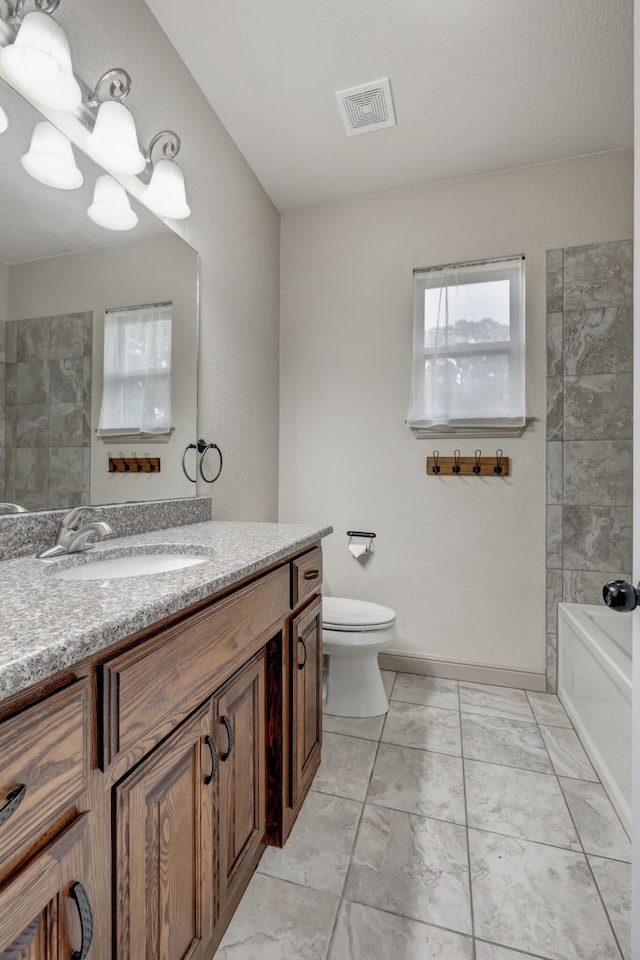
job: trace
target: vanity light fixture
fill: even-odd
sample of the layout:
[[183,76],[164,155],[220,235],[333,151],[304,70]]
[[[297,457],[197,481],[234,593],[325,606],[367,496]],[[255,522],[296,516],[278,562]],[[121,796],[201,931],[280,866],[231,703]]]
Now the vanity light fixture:
[[21,165],[32,178],[48,186],[64,190],[74,190],[82,186],[84,178],[76,164],[71,144],[68,138],[47,121],[42,121],[34,128],[29,151],[21,159]]
[[26,0],[18,0],[8,22],[13,27],[17,27],[16,39],[0,51],[0,62],[9,77],[20,91],[41,105],[62,111],[73,110],[80,106],[82,99],[81,89],[73,74],[69,45],[66,35],[60,26],[51,16],[59,6],[60,0],[35,0],[36,10],[23,15],[23,10]]
[[[181,145],[179,136],[173,131],[166,130],[159,133],[152,139],[146,154],[146,165],[152,169],[151,179],[140,199],[154,214],[171,219],[184,219],[190,217],[191,209],[187,203],[183,172],[175,160]],[[153,163],[153,150],[162,142],[162,158]]]
[[[91,98],[88,102],[89,107],[99,106],[98,112],[94,128],[87,141],[87,151],[94,160],[113,173],[136,175],[145,170],[146,160],[139,147],[134,119],[124,102],[131,89],[131,77],[123,68],[114,68],[105,73],[99,80]],[[105,82],[109,84],[110,99],[100,102],[99,97],[99,89]]]
[[126,231],[134,228],[138,222],[138,217],[131,207],[125,189],[107,173],[98,177],[95,187],[93,203],[88,209],[88,214],[92,221],[105,228],[116,231]]
[[9,120],[5,110],[0,105],[0,134],[4,133],[8,128],[9,124]]

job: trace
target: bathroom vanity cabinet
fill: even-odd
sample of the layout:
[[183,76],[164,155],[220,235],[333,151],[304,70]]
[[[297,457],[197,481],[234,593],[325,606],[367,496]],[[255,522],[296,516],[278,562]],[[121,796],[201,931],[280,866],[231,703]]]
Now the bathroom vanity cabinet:
[[322,673],[321,610],[322,554],[316,545],[105,650],[0,705],[0,960],[210,960],[267,844],[284,844],[320,762]]

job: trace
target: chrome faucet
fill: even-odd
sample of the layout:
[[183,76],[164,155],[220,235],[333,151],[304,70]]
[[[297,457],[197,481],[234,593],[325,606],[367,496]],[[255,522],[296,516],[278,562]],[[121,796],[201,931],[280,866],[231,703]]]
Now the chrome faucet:
[[114,536],[114,531],[108,523],[95,520],[81,525],[82,517],[93,512],[91,507],[77,507],[68,512],[62,519],[56,537],[55,545],[45,549],[37,554],[37,558],[44,559],[50,559],[89,549],[94,545],[87,543],[93,534],[98,541]]
[[10,503],[0,503],[0,515],[18,514],[27,512],[25,508],[18,504],[14,503]]

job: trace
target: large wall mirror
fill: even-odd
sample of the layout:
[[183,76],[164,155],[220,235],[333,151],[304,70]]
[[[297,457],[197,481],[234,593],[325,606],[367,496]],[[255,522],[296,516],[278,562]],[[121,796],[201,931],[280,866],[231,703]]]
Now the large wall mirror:
[[[18,505],[28,511],[67,508],[81,504],[100,504],[194,496],[196,487],[182,473],[182,452],[197,434],[198,254],[141,204],[129,198],[139,222],[134,229],[116,232],[97,225],[87,216],[97,178],[105,171],[74,147],[75,160],[83,176],[83,186],[72,190],[56,189],[36,181],[24,169],[20,159],[29,151],[33,130],[43,117],[0,79],[0,106],[9,120],[0,141],[0,503]],[[103,400],[105,317],[130,308],[149,308],[167,304],[162,313],[170,316],[170,428],[158,434],[144,429],[137,437],[128,432],[106,436],[97,434]],[[108,472],[110,458],[160,458],[160,471]],[[139,346],[134,335],[125,349],[136,351]],[[1,507],[0,514],[14,508]]]

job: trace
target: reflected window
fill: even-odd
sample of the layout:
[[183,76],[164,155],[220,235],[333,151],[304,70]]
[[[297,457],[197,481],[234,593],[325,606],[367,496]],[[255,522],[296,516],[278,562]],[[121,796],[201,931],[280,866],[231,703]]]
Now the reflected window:
[[138,437],[167,435],[171,430],[171,375],[172,303],[164,303],[109,310],[105,313],[103,397],[98,430],[98,436]]

